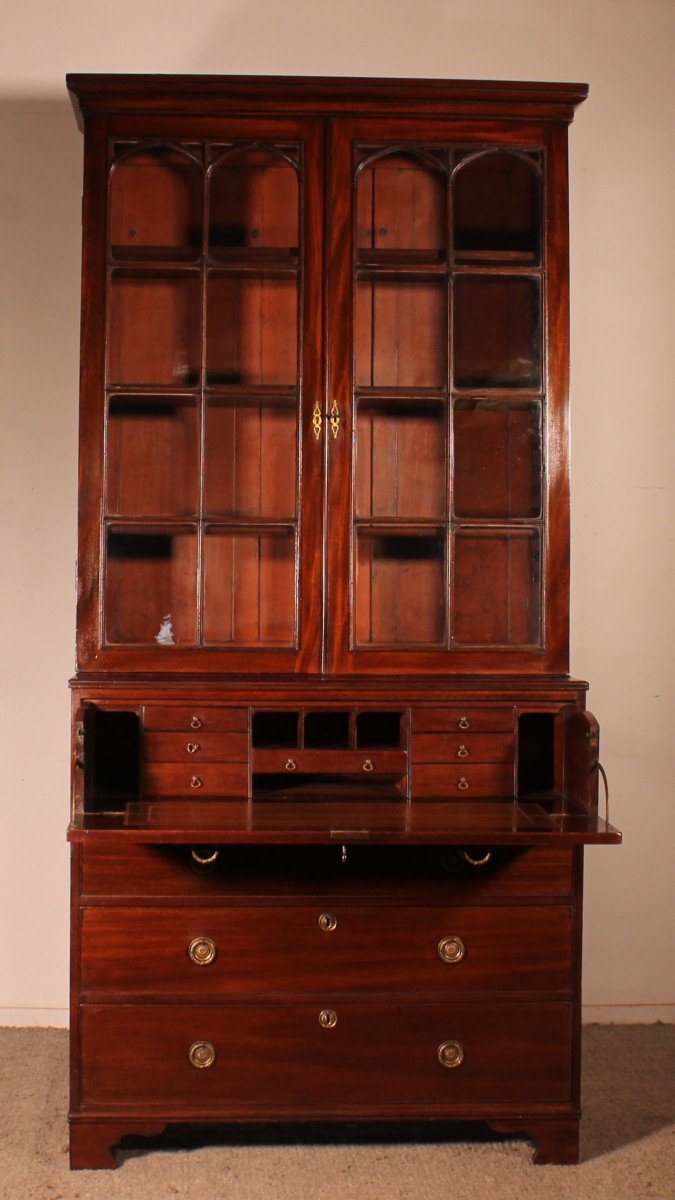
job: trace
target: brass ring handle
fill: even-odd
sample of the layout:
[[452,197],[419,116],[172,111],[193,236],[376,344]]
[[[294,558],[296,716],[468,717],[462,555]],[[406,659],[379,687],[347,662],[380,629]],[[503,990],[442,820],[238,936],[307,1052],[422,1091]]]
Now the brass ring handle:
[[330,410],[329,417],[329,421],[333,438],[336,439],[339,433],[341,417],[340,419],[339,409],[336,400],[333,400]]
[[195,965],[202,966],[207,966],[214,962],[217,956],[217,947],[215,942],[209,937],[197,937],[192,940],[188,947],[188,956]]
[[458,786],[460,790],[467,790],[469,787],[469,783],[465,776],[461,776],[458,782]]
[[321,914],[318,919],[318,923],[321,930],[326,931],[333,931],[337,926],[337,918],[332,914],[327,912]]
[[201,748],[201,744],[194,742],[187,742],[187,752],[191,754],[197,753]]
[[438,1048],[437,1057],[439,1062],[443,1067],[450,1068],[456,1068],[460,1066],[465,1057],[463,1048],[459,1042],[451,1040],[441,1043]]
[[462,855],[465,861],[470,865],[477,867],[488,865],[492,857],[492,853],[490,850],[486,850],[482,855],[474,855],[469,851],[465,849],[462,851]]
[[465,730],[470,727],[470,722],[466,716],[461,716],[457,723],[458,728]]
[[363,771],[368,772],[372,772],[374,769],[374,765],[370,759],[366,759],[362,766]]
[[438,944],[438,955],[441,960],[446,963],[453,964],[461,962],[466,953],[466,948],[461,938],[457,936],[449,936],[440,940]]
[[200,854],[195,848],[191,848],[191,856],[193,863],[201,867],[215,865],[218,859],[220,852],[216,846],[210,854],[204,855]]
[[460,758],[464,758],[468,757],[469,753],[467,747],[463,744],[461,744],[457,752],[457,756]]
[[295,761],[290,757],[285,764],[285,769],[289,771],[295,771],[297,768]]
[[322,1027],[327,1029],[334,1028],[337,1023],[337,1015],[334,1010],[327,1009],[321,1011],[319,1015],[319,1022]]
[[192,775],[190,782],[190,788],[196,789],[203,787],[203,782],[202,778],[196,775]]
[[316,401],[313,408],[312,419],[312,426],[315,440],[318,441],[321,435],[322,421],[322,415],[320,406],[318,401]]
[[214,1045],[207,1041],[196,1041],[190,1047],[188,1053],[188,1058],[191,1065],[198,1069],[206,1069],[212,1067],[216,1060],[216,1051]]
[[198,715],[193,715],[191,719],[190,724],[191,728],[198,729],[202,728],[202,721]]

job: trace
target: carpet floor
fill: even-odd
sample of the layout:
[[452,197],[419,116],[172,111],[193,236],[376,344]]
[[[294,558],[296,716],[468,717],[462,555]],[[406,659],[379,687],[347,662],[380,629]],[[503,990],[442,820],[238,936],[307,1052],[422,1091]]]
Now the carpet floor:
[[584,1082],[581,1163],[577,1166],[531,1166],[531,1143],[488,1133],[482,1128],[456,1126],[448,1130],[449,1141],[438,1142],[438,1127],[411,1130],[349,1126],[336,1133],[325,1127],[304,1131],[272,1128],[175,1136],[118,1153],[118,1171],[69,1172],[67,1154],[67,1033],[56,1029],[0,1029],[0,1200],[298,1200],[554,1200],[675,1200],[675,1025],[644,1026],[588,1026],[584,1032]]

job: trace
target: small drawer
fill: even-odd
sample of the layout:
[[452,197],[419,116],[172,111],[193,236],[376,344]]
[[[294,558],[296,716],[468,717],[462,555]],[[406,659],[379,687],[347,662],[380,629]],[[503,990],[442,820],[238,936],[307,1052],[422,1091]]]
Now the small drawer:
[[307,750],[262,749],[252,751],[252,770],[256,773],[286,774],[291,775],[305,773],[316,775],[327,774],[349,775],[367,778],[399,777],[407,773],[407,752],[403,750]]
[[433,993],[455,997],[475,992],[510,993],[570,993],[572,909],[565,906],[424,907],[414,908],[342,905],[339,897],[326,897],[320,904],[267,907],[191,908],[86,908],[82,914],[81,987],[93,1000],[93,992],[203,997],[338,992]]
[[486,706],[480,708],[470,707],[413,707],[411,720],[413,733],[424,732],[513,732],[515,728],[515,711],[513,706]]
[[415,763],[447,763],[451,762],[480,763],[513,763],[515,755],[515,740],[512,734],[474,734],[470,732],[466,734],[456,733],[418,733],[414,735],[412,743],[412,756]]
[[192,707],[173,705],[149,705],[144,708],[144,729],[149,730],[169,730],[188,733],[203,732],[246,732],[248,728],[248,710],[244,708],[233,708],[206,706],[199,705]]
[[235,796],[246,797],[248,793],[248,767],[246,763],[219,764],[211,763],[159,763],[149,762],[144,766],[143,781],[143,788],[146,795],[181,796]]
[[514,766],[506,764],[472,764],[464,767],[459,763],[454,762],[443,764],[413,764],[412,797],[464,798],[493,796],[500,797],[512,797],[515,793]]
[[145,761],[170,763],[183,762],[215,762],[225,763],[248,762],[248,733],[207,733],[197,730],[188,734],[184,733],[145,732],[143,739],[143,749]]
[[82,1102],[90,1112],[144,1104],[144,1113],[167,1117],[209,1114],[211,1120],[219,1117],[301,1115],[313,1118],[365,1114],[382,1117],[406,1105],[406,1115],[449,1115],[468,1104],[525,1104],[565,1104],[571,1101],[571,1007],[564,1002],[394,1003],[385,1001],[345,1000],[329,994],[314,1002],[197,1004],[83,1005],[81,1012]]

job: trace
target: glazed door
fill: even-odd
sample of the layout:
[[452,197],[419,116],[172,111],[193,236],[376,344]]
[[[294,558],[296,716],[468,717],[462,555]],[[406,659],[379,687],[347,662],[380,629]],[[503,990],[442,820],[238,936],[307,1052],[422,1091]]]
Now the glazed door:
[[[101,445],[100,511],[84,513],[81,564],[100,561],[98,576],[81,580],[81,666],[129,669],[291,672],[318,669],[321,632],[321,510],[323,446],[312,424],[322,395],[321,332],[322,124],[301,120],[193,120],[184,128],[155,117],[138,129],[120,117],[106,137],[107,167],[88,199],[86,244],[94,283],[106,311],[106,354],[97,377],[85,380],[85,450]],[[96,495],[89,452],[84,497]],[[96,335],[85,299],[85,340]],[[96,261],[96,246],[106,245],[106,260]]]
[[[336,123],[332,149],[331,310],[348,315],[332,335],[328,397],[335,419],[329,443],[329,663],[337,672],[408,671],[537,671],[566,669],[566,477],[560,453],[566,343],[566,242],[564,234],[545,245],[546,212],[560,202],[564,158],[543,126],[457,122],[363,121]],[[555,531],[552,537],[546,519],[555,506]]]

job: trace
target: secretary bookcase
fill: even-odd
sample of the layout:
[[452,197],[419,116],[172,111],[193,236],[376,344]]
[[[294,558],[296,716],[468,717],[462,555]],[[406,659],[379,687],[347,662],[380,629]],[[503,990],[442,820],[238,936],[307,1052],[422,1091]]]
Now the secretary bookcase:
[[157,1135],[175,1123],[429,1119],[445,1123],[481,1118],[497,1131],[529,1134],[540,1162],[572,1162],[578,1157],[582,844],[620,841],[598,809],[598,728],[568,670],[568,366],[567,127],[587,88],[572,84],[285,78],[74,75],[67,80],[85,134],[82,327],[78,664],[73,686],[73,882],[71,1158],[73,1167],[114,1166],[113,1149],[129,1135]]

